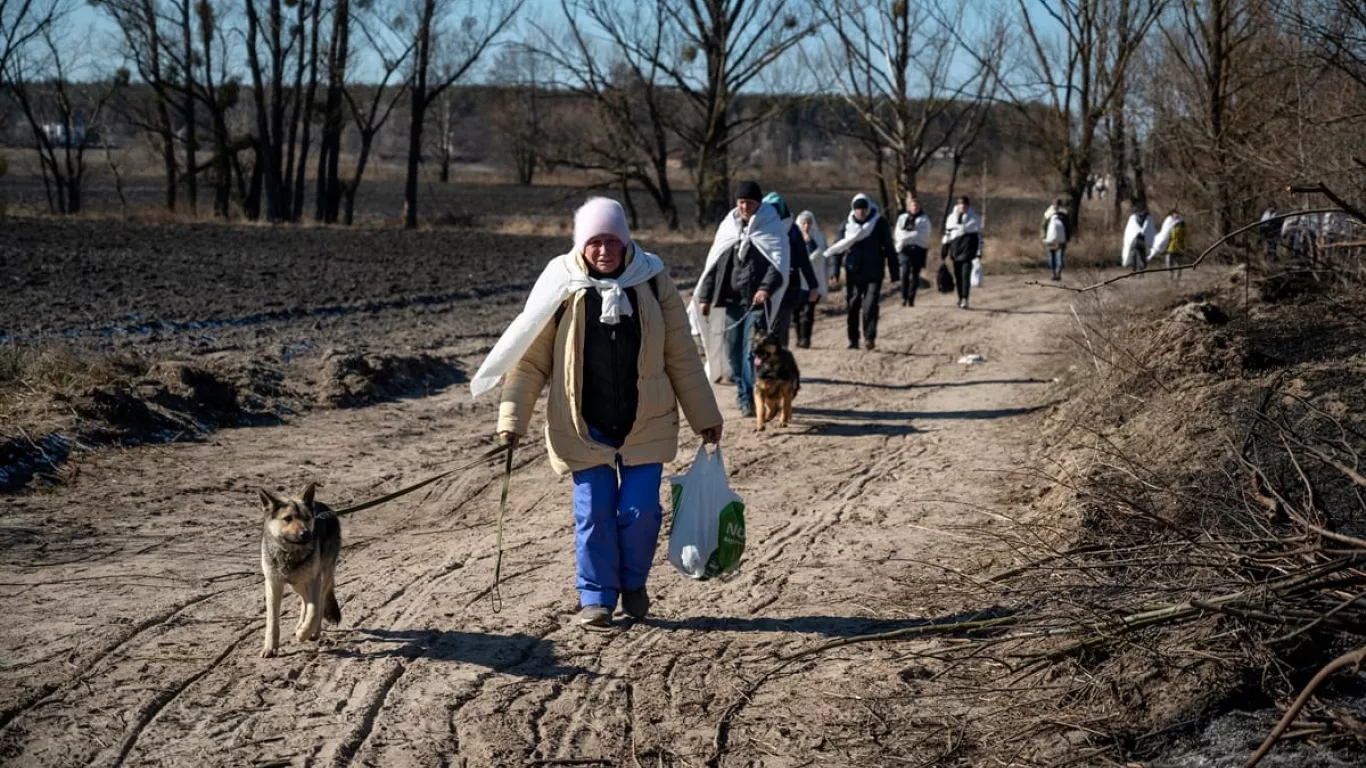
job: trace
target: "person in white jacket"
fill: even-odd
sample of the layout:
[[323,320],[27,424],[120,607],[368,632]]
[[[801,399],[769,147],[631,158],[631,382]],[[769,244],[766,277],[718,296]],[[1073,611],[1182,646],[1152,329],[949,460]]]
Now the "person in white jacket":
[[955,207],[946,220],[943,240],[948,246],[943,257],[952,261],[959,308],[969,309],[969,299],[973,261],[981,257],[981,223],[967,196],[960,196],[957,200]]
[[1048,261],[1053,281],[1059,281],[1064,264],[1066,246],[1068,241],[1067,211],[1064,201],[1059,197],[1045,212],[1042,224],[1042,235],[1044,244],[1048,251]]
[[899,216],[893,233],[895,246],[901,268],[901,289],[903,306],[914,306],[921,273],[926,266],[931,224],[929,216],[924,212],[913,193],[907,193],[906,210]]
[[1126,225],[1121,254],[1121,266],[1132,267],[1133,271],[1138,272],[1146,270],[1148,250],[1156,239],[1156,229],[1150,214],[1142,201],[1136,201],[1133,207],[1133,211]]

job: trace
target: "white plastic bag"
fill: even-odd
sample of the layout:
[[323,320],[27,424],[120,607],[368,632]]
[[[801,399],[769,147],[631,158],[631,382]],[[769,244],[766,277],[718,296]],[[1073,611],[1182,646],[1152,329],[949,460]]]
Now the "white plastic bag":
[[975,258],[972,263],[972,267],[970,279],[970,285],[973,287],[981,287],[983,283],[983,270],[980,258]]
[[681,574],[697,580],[705,580],[729,575],[739,567],[745,543],[744,504],[742,499],[729,488],[719,446],[710,453],[703,444],[687,474],[670,476],[673,512],[669,540],[669,560]]

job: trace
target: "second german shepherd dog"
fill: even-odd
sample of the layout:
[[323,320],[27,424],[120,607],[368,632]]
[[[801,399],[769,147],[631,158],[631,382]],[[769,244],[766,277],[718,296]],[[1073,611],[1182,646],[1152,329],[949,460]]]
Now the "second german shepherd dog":
[[261,560],[265,581],[266,603],[266,630],[262,657],[275,657],[279,644],[279,614],[284,585],[288,584],[301,598],[299,619],[295,633],[295,642],[319,638],[322,618],[335,625],[341,621],[340,607],[334,593],[335,577],[342,542],[340,521],[325,504],[314,500],[316,486],[310,483],[297,498],[281,498],[264,489],[259,489],[264,518],[261,546]]
[[778,427],[788,427],[792,411],[792,403],[800,388],[800,372],[793,353],[781,345],[777,334],[756,328],[752,341],[753,359],[755,369],[754,402],[758,431],[764,430],[767,422],[775,417],[779,417]]

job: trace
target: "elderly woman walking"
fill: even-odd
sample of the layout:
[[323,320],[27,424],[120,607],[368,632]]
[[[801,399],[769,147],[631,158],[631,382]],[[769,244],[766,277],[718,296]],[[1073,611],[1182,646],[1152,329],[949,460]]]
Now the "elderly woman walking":
[[505,372],[497,431],[506,442],[525,437],[536,401],[548,382],[550,386],[545,429],[550,462],[557,475],[572,474],[577,564],[576,586],[580,595],[580,624],[590,629],[609,627],[618,601],[628,619],[643,620],[649,611],[647,584],[661,525],[660,488],[664,463],[673,459],[677,451],[680,407],[691,428],[710,444],[721,440],[722,418],[691,335],[682,297],[657,255],[643,252],[631,238],[623,209],[614,199],[592,198],[575,213],[574,250],[551,261],[540,276],[523,310],[499,341],[470,384],[475,396],[494,387]]

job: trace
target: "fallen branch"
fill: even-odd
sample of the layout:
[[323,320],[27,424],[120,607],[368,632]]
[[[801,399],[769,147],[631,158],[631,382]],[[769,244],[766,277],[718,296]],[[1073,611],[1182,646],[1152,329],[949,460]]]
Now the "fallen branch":
[[1366,660],[1366,646],[1353,651],[1342,655],[1323,667],[1307,685],[1265,740],[1245,765],[1245,768],[1255,768],[1270,751],[1297,717],[1312,696],[1314,692],[1329,676],[1346,667],[1353,667],[1355,672]]

